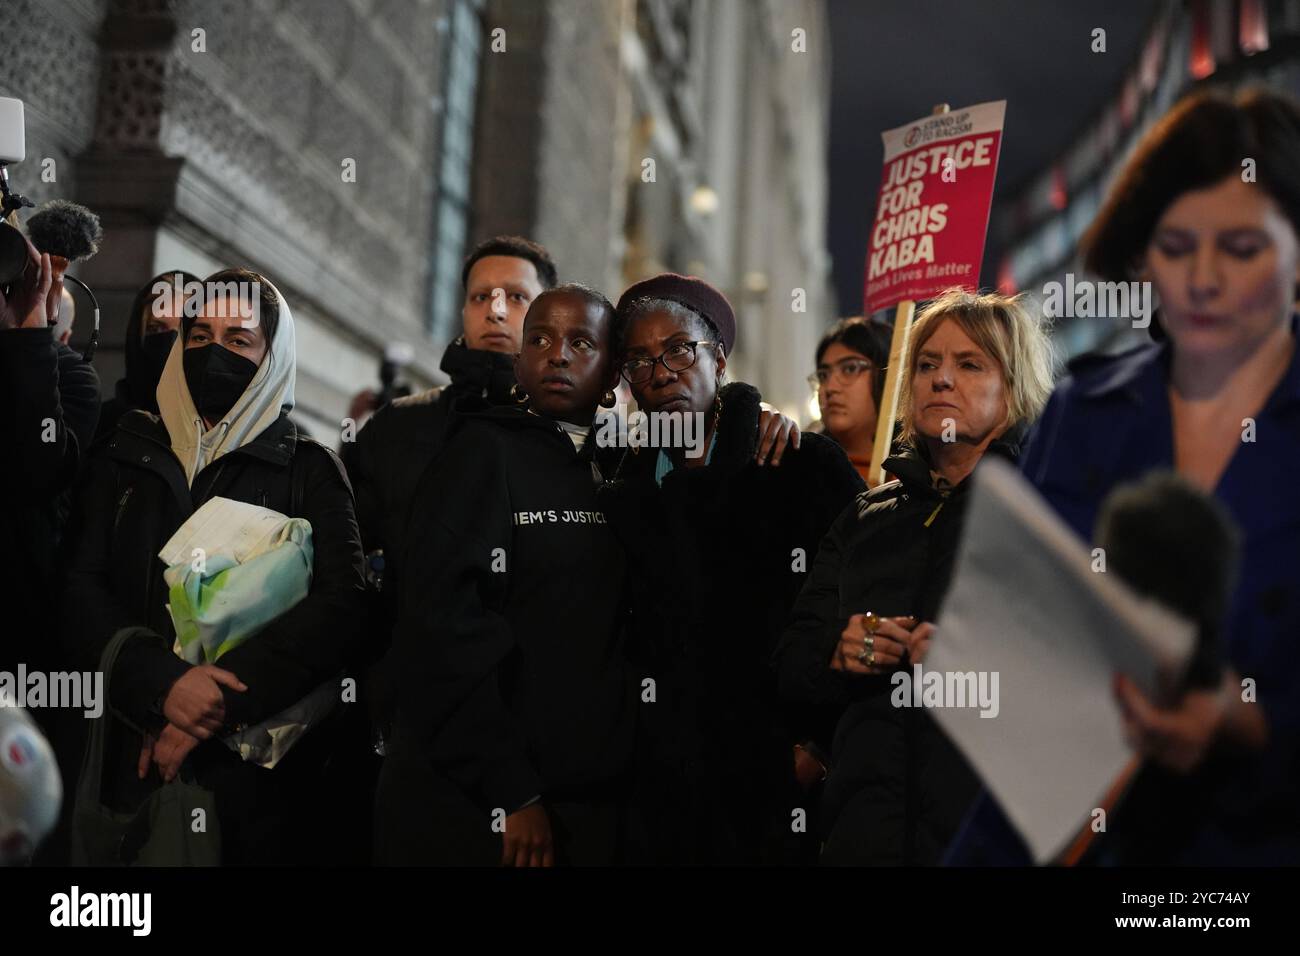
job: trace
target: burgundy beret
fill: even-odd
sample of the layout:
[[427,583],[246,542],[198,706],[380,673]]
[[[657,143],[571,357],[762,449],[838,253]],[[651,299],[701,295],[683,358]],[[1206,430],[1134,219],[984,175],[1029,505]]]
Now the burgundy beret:
[[623,293],[618,302],[617,311],[621,316],[630,304],[640,298],[662,299],[678,303],[706,317],[716,328],[727,355],[732,353],[736,335],[736,321],[734,311],[724,295],[712,285],[697,277],[668,273],[664,273],[633,284]]

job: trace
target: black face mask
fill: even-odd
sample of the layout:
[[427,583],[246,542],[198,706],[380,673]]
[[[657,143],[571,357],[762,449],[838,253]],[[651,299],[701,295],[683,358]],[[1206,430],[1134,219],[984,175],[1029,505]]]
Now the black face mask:
[[250,360],[217,344],[213,344],[183,350],[183,367],[187,384],[196,409],[204,418],[214,422],[224,418],[241,396],[257,372],[259,366]]
[[155,392],[171,350],[178,334],[176,330],[147,334],[140,340],[140,347],[135,356],[128,374],[128,383],[134,397],[156,413],[156,401]]

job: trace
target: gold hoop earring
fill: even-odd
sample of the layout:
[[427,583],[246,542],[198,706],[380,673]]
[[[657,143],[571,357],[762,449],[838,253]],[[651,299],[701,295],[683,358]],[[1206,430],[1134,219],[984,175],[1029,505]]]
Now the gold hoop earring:
[[510,396],[513,401],[518,404],[525,404],[529,399],[527,393],[520,389],[517,382],[511,386],[510,392]]

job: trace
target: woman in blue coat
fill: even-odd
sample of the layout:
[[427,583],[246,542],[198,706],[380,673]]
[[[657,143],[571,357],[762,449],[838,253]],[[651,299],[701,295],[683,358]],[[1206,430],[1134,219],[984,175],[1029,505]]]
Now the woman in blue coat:
[[1149,134],[1119,178],[1084,241],[1085,266],[1106,280],[1151,282],[1160,304],[1152,343],[1116,356],[1082,358],[1057,387],[1021,461],[1025,473],[1076,531],[1090,539],[1102,501],[1111,490],[1155,470],[1172,470],[1223,504],[1242,534],[1241,568],[1223,627],[1224,674],[1218,687],[1188,691],[1174,708],[1157,707],[1124,678],[1117,679],[1116,696],[1129,735],[1141,755],[1198,794],[1196,812],[1156,822],[1160,840],[1145,840],[1132,861],[1244,863],[1300,861],[1300,784],[1297,771],[1300,731],[1300,362],[1296,354],[1297,319],[1294,312],[1300,273],[1300,105],[1270,92],[1254,91],[1235,96],[1202,92],[1183,101]]

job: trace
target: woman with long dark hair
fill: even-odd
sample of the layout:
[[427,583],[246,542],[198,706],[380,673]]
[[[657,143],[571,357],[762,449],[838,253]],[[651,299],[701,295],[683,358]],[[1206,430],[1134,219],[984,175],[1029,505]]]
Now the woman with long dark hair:
[[840,320],[827,331],[819,343],[815,354],[816,368],[808,380],[816,391],[823,432],[841,446],[864,481],[868,480],[890,346],[890,329],[882,323],[856,317]]

